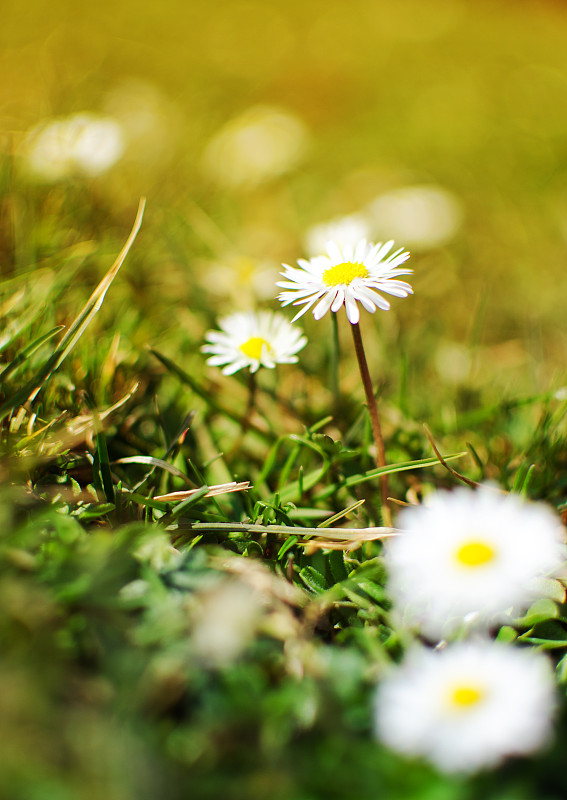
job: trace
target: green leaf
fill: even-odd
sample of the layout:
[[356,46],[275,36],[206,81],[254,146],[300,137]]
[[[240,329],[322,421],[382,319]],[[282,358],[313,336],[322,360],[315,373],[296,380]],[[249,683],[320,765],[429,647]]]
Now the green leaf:
[[[341,483],[335,483],[331,484],[319,493],[316,499],[321,500],[333,495],[343,486],[350,487],[364,483],[378,478],[382,475],[389,474],[434,466],[440,463],[437,457],[429,457],[429,458],[395,464],[388,465],[384,467],[373,469],[365,473],[353,475],[348,477]],[[443,456],[444,460],[449,461],[469,454],[465,451],[459,453]],[[312,485],[315,485],[318,481],[314,480]]]
[[387,593],[383,587],[369,580],[357,582],[358,586],[375,601],[379,604],[382,604],[387,598]]
[[509,626],[502,626],[499,631],[496,637],[496,641],[507,643],[514,641],[518,638],[518,633],[513,627]]
[[524,641],[548,649],[562,648],[567,647],[567,629],[557,620],[553,619],[549,619],[535,625],[535,626],[519,637],[519,641]]
[[348,572],[345,563],[343,550],[336,550],[330,552],[328,556],[328,565],[332,576],[335,582],[338,583],[348,578]]
[[559,683],[563,684],[567,683],[567,653],[559,661],[557,665],[556,670],[557,678]]
[[519,627],[531,627],[540,622],[558,617],[559,613],[558,607],[553,600],[546,598],[541,598],[534,602],[522,617],[515,620],[515,624]]
[[24,362],[42,345],[65,327],[60,325],[54,327],[47,333],[39,337],[21,351],[15,359],[6,366],[0,374],[0,383],[5,380],[8,375]]
[[99,518],[115,510],[116,506],[112,503],[93,503],[82,507],[75,515],[80,521],[87,521]]
[[306,586],[314,592],[321,595],[327,588],[327,583],[324,576],[312,566],[306,566],[299,571],[299,576]]
[[114,489],[114,485],[111,471],[106,438],[98,415],[93,408],[93,413],[95,417],[97,455],[94,466],[99,470],[105,497],[109,504],[115,505],[116,501]]
[[526,462],[522,462],[516,473],[511,492],[525,497],[527,495],[532,478],[534,474],[535,464],[527,464]]
[[287,552],[299,541],[299,537],[295,535],[292,535],[282,544],[278,552],[277,557],[277,561],[281,560],[285,554]]

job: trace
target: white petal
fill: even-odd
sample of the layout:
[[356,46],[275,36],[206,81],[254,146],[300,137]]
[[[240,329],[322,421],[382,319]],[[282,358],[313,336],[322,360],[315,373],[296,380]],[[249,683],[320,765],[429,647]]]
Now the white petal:
[[362,293],[360,290],[355,293],[355,298],[359,301],[368,312],[374,313],[376,309],[376,305],[367,295]]
[[[317,299],[316,297],[306,301],[302,301],[306,303],[303,308],[295,315],[291,322],[295,322],[298,319],[310,309]],[[294,303],[294,305],[299,305],[299,303]]]
[[317,320],[321,319],[327,312],[331,306],[335,298],[336,290],[327,292],[315,307],[313,311],[314,318]]
[[380,291],[383,291],[393,296],[400,297],[406,297],[410,294],[414,294],[410,285],[401,281],[385,281],[380,283],[378,287]]
[[367,248],[367,243],[366,239],[361,239],[358,243],[354,252],[353,258],[351,260],[357,263],[363,263],[365,259]]
[[334,264],[338,264],[343,262],[344,260],[343,254],[340,249],[338,245],[333,241],[329,241],[327,244],[327,250],[331,259]]
[[331,312],[337,312],[343,304],[345,299],[345,291],[343,287],[339,286],[333,302],[331,308]]
[[376,252],[376,260],[382,260],[391,249],[394,244],[394,240],[390,240],[382,245]]
[[351,324],[355,324],[359,322],[360,316],[358,306],[355,300],[354,301],[349,294],[345,294],[345,307],[348,318]]
[[362,287],[361,289],[357,289],[356,296],[360,298],[361,302],[363,302],[363,298],[372,303],[379,308],[386,311],[390,309],[390,303],[379,294],[369,287]]

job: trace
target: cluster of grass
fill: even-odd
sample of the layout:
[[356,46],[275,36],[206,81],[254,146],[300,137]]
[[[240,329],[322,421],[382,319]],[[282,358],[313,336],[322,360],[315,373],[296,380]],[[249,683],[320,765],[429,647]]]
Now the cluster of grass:
[[[172,310],[157,304],[149,323],[135,297],[148,276],[143,247],[152,231],[151,217],[135,242],[142,211],[127,243],[127,223],[116,219],[114,235],[83,241],[80,230],[58,228],[45,189],[28,190],[28,208],[18,211],[18,187],[6,178],[3,200],[14,208],[25,244],[10,249],[0,299],[2,312],[0,413],[2,418],[0,586],[2,778],[4,796],[13,800],[125,799],[150,797],[305,798],[395,798],[560,798],[566,789],[560,760],[567,733],[560,714],[555,745],[530,761],[511,762],[496,773],[469,779],[445,777],[418,763],[411,766],[376,742],[372,733],[372,696],[384,665],[400,658],[406,643],[391,623],[379,538],[355,532],[381,525],[379,473],[373,462],[371,434],[359,387],[350,383],[347,350],[339,367],[334,338],[311,326],[312,341],[300,364],[260,375],[254,407],[249,407],[246,377],[225,377],[207,368],[198,348],[210,317],[206,308],[181,318],[188,326],[161,340],[147,331],[160,323],[172,326]],[[490,478],[506,488],[559,506],[564,497],[564,402],[549,393],[482,401],[466,393],[441,401],[435,389],[418,394],[408,388],[407,353],[392,339],[383,406],[392,496],[413,501],[457,480],[433,453],[426,431],[408,409],[419,407],[449,462],[474,481]],[[551,651],[563,680],[567,625],[557,604],[547,601],[518,622],[518,635]],[[249,481],[246,490],[212,494],[209,486]],[[167,499],[169,492],[186,492],[182,501]]]

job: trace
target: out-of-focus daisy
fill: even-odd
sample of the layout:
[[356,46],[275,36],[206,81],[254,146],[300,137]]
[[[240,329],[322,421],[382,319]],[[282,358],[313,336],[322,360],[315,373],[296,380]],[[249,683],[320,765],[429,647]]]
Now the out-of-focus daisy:
[[427,650],[419,647],[410,652],[404,663],[387,675],[378,688],[375,709],[376,736],[392,749],[409,756],[425,757],[443,772],[472,772],[497,765],[507,756],[528,754],[538,749],[549,740],[555,703],[555,686],[551,665],[545,656],[533,650],[521,650],[512,646],[488,641],[478,641],[453,644],[443,650]]
[[401,275],[410,274],[412,270],[402,266],[409,257],[409,253],[399,249],[390,254],[394,242],[390,241],[384,244],[371,244],[362,239],[357,244],[340,247],[334,240],[326,244],[327,255],[315,257],[309,260],[298,259],[299,268],[284,264],[285,272],[281,273],[286,280],[276,283],[285,290],[278,296],[284,307],[289,304],[305,306],[295,315],[294,321],[315,305],[313,312],[315,319],[320,320],[329,309],[336,313],[344,304],[348,319],[354,326],[359,320],[358,301],[372,314],[377,308],[388,310],[391,304],[378,293],[383,292],[400,298],[413,293],[410,284],[396,279]]
[[403,187],[383,194],[370,203],[366,209],[367,221],[373,235],[379,237],[386,233],[404,242],[413,249],[425,250],[443,245],[455,235],[462,224],[463,216],[462,205],[456,196],[444,188],[433,185]]
[[313,256],[319,255],[325,251],[327,242],[334,241],[339,247],[354,246],[363,238],[369,239],[369,225],[363,216],[359,214],[352,214],[320,223],[309,228],[305,236],[305,242],[308,253]]
[[307,339],[300,328],[291,325],[281,313],[269,311],[258,312],[237,312],[219,320],[220,331],[210,331],[205,335],[208,343],[201,348],[203,352],[212,355],[206,362],[213,366],[224,366],[222,374],[230,375],[245,367],[249,367],[251,373],[256,372],[260,366],[272,368],[279,363],[296,363],[298,359],[296,354],[306,345]]
[[202,166],[207,175],[220,185],[233,189],[254,187],[275,178],[293,168],[303,156],[308,140],[307,129],[301,120],[286,109],[267,106],[255,106],[228,122],[210,141],[203,155]]
[[65,118],[53,120],[39,125],[30,132],[23,143],[22,154],[26,167],[30,173],[45,181],[57,181],[74,175],[95,176],[104,172],[115,164],[124,152],[124,136],[120,124],[114,119],[90,113],[78,113]]
[[490,627],[502,620],[508,611],[523,609],[538,596],[538,578],[558,572],[565,562],[566,554],[563,528],[558,517],[545,505],[525,501],[516,495],[506,495],[486,485],[478,490],[461,488],[451,492],[438,492],[427,505],[403,509],[397,521],[402,533],[386,545],[386,561],[389,572],[389,592],[397,608],[407,622],[419,625],[424,633],[434,639],[449,636],[462,625],[464,617],[476,627]]

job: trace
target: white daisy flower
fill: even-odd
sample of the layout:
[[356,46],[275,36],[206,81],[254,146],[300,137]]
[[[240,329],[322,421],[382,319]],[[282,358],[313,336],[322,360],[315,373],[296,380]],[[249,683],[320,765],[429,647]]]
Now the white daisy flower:
[[564,530],[558,517],[545,505],[525,501],[513,494],[505,495],[488,486],[475,490],[460,488],[452,492],[438,492],[427,505],[404,509],[399,516],[400,535],[387,542],[385,556],[389,574],[389,593],[406,622],[418,624],[427,636],[438,639],[449,636],[462,626],[464,617],[470,626],[489,627],[502,621],[507,611],[523,609],[538,596],[538,579],[558,572],[565,562],[566,554]]
[[281,273],[286,280],[276,284],[286,290],[278,298],[284,306],[291,304],[304,306],[293,321],[314,306],[313,312],[315,319],[320,320],[328,310],[336,313],[344,303],[349,321],[355,325],[359,320],[358,301],[369,312],[374,313],[377,308],[388,310],[391,304],[380,295],[379,291],[398,297],[404,297],[413,293],[410,284],[396,279],[399,275],[410,274],[413,270],[400,267],[409,257],[409,253],[399,249],[388,255],[394,243],[390,241],[384,244],[371,244],[362,238],[355,246],[349,243],[341,247],[336,241],[328,241],[326,245],[327,255],[315,257],[309,260],[298,259],[299,268],[284,264],[285,272]]
[[123,130],[119,123],[111,118],[85,112],[43,123],[32,130],[25,139],[22,152],[28,171],[44,181],[58,181],[77,174],[92,177],[103,173],[115,164],[123,154],[125,146]]
[[202,352],[212,354],[207,363],[213,366],[224,366],[222,373],[228,376],[247,366],[253,374],[261,366],[272,368],[279,363],[296,363],[298,359],[296,354],[306,345],[307,339],[303,334],[302,330],[290,324],[281,313],[268,311],[258,312],[236,312],[218,321],[221,331],[209,331],[205,337],[209,343],[201,348]]
[[392,749],[408,756],[424,757],[443,772],[472,772],[497,765],[507,756],[530,754],[549,741],[555,702],[555,687],[552,668],[546,656],[538,652],[488,641],[455,643],[443,650],[427,650],[419,647],[410,652],[405,662],[390,673],[377,688],[375,710],[375,728],[377,737]]

